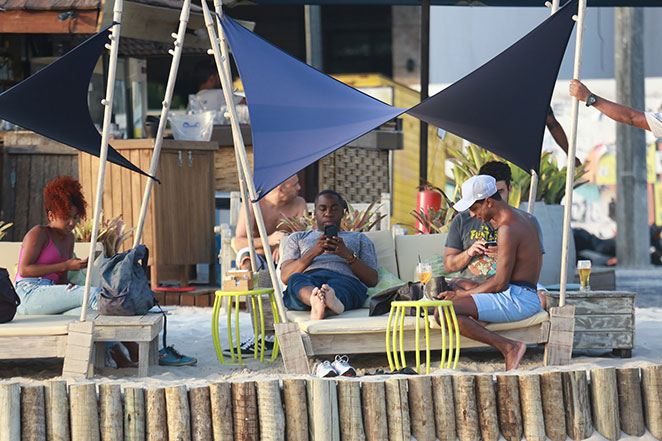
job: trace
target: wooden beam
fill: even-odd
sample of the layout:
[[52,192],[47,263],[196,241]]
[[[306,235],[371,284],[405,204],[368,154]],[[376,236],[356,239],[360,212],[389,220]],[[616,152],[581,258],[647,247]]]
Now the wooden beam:
[[99,12],[98,10],[75,11],[72,17],[61,21],[57,18],[63,11],[39,11],[17,10],[9,10],[0,13],[0,33],[41,34],[93,34],[97,32],[97,23]]

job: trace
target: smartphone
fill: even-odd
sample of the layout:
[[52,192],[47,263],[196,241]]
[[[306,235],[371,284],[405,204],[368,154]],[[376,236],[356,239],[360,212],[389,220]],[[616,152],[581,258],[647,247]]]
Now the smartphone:
[[497,241],[486,241],[485,246],[485,247],[496,246],[497,246]]
[[336,225],[326,225],[324,228],[324,233],[327,238],[333,238],[337,236],[339,231],[339,227]]

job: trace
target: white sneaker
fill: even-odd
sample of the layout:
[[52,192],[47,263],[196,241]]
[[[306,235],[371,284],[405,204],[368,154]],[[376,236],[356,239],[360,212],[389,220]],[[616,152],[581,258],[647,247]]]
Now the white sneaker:
[[315,368],[315,376],[322,378],[334,377],[338,376],[338,372],[334,368],[331,363],[326,359],[325,361],[318,363]]
[[348,377],[356,377],[356,371],[353,367],[349,365],[348,361],[348,357],[345,355],[339,356],[341,355],[336,355],[334,362],[331,365],[337,373],[337,375]]

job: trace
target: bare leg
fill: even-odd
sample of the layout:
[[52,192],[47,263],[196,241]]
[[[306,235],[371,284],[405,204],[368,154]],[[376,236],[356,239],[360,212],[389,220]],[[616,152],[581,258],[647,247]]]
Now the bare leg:
[[345,307],[335,295],[334,289],[327,284],[323,284],[320,290],[324,297],[324,302],[326,306],[333,314],[340,314],[345,311]]
[[[470,338],[490,345],[498,350],[504,355],[506,364],[506,370],[512,370],[517,368],[526,350],[526,346],[521,342],[505,338],[487,329],[477,321],[478,313],[475,304],[471,296],[460,296],[452,299],[454,308],[457,316],[460,334]],[[436,313],[435,317],[439,323],[439,320]]]

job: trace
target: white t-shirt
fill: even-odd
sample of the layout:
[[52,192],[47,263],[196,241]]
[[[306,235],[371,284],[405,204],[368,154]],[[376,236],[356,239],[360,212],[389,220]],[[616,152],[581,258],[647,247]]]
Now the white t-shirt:
[[645,112],[645,116],[649,126],[653,134],[657,138],[662,138],[662,113]]

